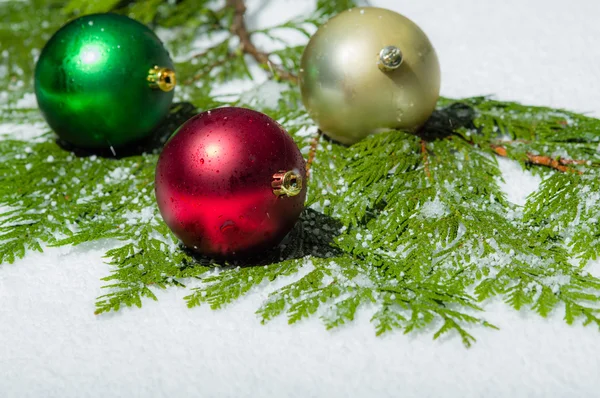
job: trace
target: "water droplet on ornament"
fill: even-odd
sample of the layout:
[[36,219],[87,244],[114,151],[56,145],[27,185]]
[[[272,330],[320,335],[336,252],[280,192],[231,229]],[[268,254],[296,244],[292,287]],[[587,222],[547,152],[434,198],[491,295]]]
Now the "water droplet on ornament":
[[94,22],[90,20],[88,23],[89,26],[93,26],[94,24]]
[[398,110],[396,117],[396,118],[398,122],[402,122],[403,117],[403,113],[405,113],[401,110]]

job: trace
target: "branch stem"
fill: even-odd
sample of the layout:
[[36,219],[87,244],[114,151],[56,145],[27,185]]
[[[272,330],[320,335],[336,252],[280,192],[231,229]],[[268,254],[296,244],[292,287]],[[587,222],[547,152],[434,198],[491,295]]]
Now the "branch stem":
[[[572,164],[585,164],[585,161],[578,160],[564,159],[555,159],[548,156],[542,155],[536,155],[531,153],[527,153],[526,155],[529,163],[536,165],[539,165],[549,167],[564,173],[569,172],[574,173],[583,174],[581,171],[571,168],[565,165]],[[502,157],[508,157],[507,149],[503,146],[497,145],[491,145],[492,150],[498,155]]]
[[421,139],[420,143],[421,147],[421,151],[423,158],[424,170],[426,175],[428,179],[431,179],[431,174],[429,169],[429,165],[428,152],[426,146],[426,141],[422,139]]
[[259,50],[253,43],[251,40],[250,34],[246,26],[245,19],[246,6],[243,0],[227,0],[226,5],[230,8],[234,10],[234,15],[231,27],[231,32],[239,38],[242,52],[250,55],[261,65],[269,69],[274,77],[279,79],[286,80],[294,84],[298,82],[297,76],[283,69],[281,66],[270,61],[270,54]]

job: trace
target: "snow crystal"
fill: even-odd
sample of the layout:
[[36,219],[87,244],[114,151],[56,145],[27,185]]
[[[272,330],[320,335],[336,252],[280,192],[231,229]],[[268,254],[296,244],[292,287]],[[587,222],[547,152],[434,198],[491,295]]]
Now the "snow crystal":
[[253,87],[253,89],[241,94],[240,99],[241,103],[247,104],[247,105],[259,108],[269,108],[273,109],[277,108],[281,95],[287,88],[285,84],[270,80],[266,80],[263,84]]
[[426,202],[421,206],[420,213],[423,216],[427,218],[433,218],[435,219],[440,218],[448,214],[448,210],[444,203],[440,201],[439,197],[437,195],[433,201],[430,200]]
[[598,192],[594,192],[592,193],[588,193],[585,197],[585,206],[586,210],[589,210],[597,206],[598,202],[600,199],[600,193]]
[[140,212],[130,212],[126,213],[123,217],[127,220],[127,225],[137,225],[151,222],[155,217],[155,211],[153,206],[144,207]]
[[126,168],[122,167],[118,167],[108,173],[109,181],[106,181],[108,179],[104,179],[106,183],[110,182],[110,179],[115,180],[122,180],[127,179],[127,178],[130,174],[130,170]]
[[4,123],[0,124],[0,139],[2,135],[3,136],[8,136],[14,139],[33,142],[39,141],[41,135],[50,130],[46,123],[40,122],[39,123],[29,124],[8,123]]
[[211,90],[211,96],[216,97],[222,100],[236,100],[245,95],[246,94],[250,95],[259,86],[267,81],[269,75],[263,69],[256,65],[252,65],[248,67],[253,78],[253,80],[243,79],[238,79],[229,81],[213,86]]

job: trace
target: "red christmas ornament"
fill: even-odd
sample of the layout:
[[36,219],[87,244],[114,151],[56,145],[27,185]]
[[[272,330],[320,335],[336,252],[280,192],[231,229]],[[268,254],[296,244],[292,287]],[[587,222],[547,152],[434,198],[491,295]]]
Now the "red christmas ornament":
[[238,257],[259,252],[277,245],[293,227],[303,209],[306,193],[306,178],[305,163],[294,141],[278,123],[264,114],[248,109],[229,107],[208,111],[195,116],[182,125],[167,143],[159,157],[156,173],[156,197],[162,217],[173,232],[185,245],[204,255],[223,257]]

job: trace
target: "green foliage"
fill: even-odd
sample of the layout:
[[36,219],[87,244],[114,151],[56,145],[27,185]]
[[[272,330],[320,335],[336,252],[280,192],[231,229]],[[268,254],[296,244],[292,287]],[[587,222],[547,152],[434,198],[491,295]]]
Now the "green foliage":
[[316,15],[318,15],[323,22],[330,18],[330,17],[348,9],[355,7],[359,5],[357,1],[351,0],[337,0],[333,1],[325,0],[317,0],[316,5]]
[[[284,314],[290,323],[318,315],[328,329],[353,321],[359,311],[370,311],[377,335],[398,329],[406,333],[434,327],[433,338],[454,332],[466,346],[473,344],[475,325],[496,328],[485,319],[485,302],[497,296],[517,310],[531,309],[543,317],[563,306],[567,323],[599,324],[600,280],[585,270],[589,261],[597,258],[600,245],[599,120],[561,110],[528,106],[481,97],[459,100],[441,99],[437,110],[418,136],[396,131],[375,135],[348,148],[319,137],[312,166],[306,212],[282,245],[260,258],[240,263],[219,263],[194,255],[182,248],[160,218],[154,196],[154,170],[161,144],[192,112],[222,105],[248,106],[263,111],[282,123],[292,135],[306,157],[318,132],[302,107],[298,88],[275,79],[254,85],[249,56],[244,56],[229,29],[232,13],[222,2],[194,1],[40,1],[0,3],[0,25],[0,42],[4,43],[0,68],[0,128],[7,133],[0,141],[0,263],[12,263],[33,250],[42,251],[46,245],[74,245],[107,238],[115,244],[106,254],[111,273],[105,278],[107,293],[97,299],[97,313],[119,310],[123,306],[141,306],[145,298],[156,300],[155,290],[176,287],[190,289],[185,299],[189,308],[205,304],[217,310],[253,291],[269,291],[257,314],[262,323]],[[174,56],[180,83],[171,115],[148,142],[126,153],[93,155],[58,146],[36,109],[32,94],[32,76],[36,55],[51,33],[70,18],[85,13],[108,11],[123,13],[155,26]],[[307,37],[316,25],[354,2],[318,1],[313,15],[252,32],[253,38],[262,35],[282,45],[269,58],[290,73],[297,71],[303,46],[288,46],[278,32],[292,29]],[[497,161],[498,150],[545,179],[523,208],[509,202],[499,184],[502,177]],[[221,83],[243,83],[252,88],[240,95],[215,94]],[[530,162],[534,155],[544,155],[569,169],[565,174]],[[199,49],[198,43],[213,43]]]

